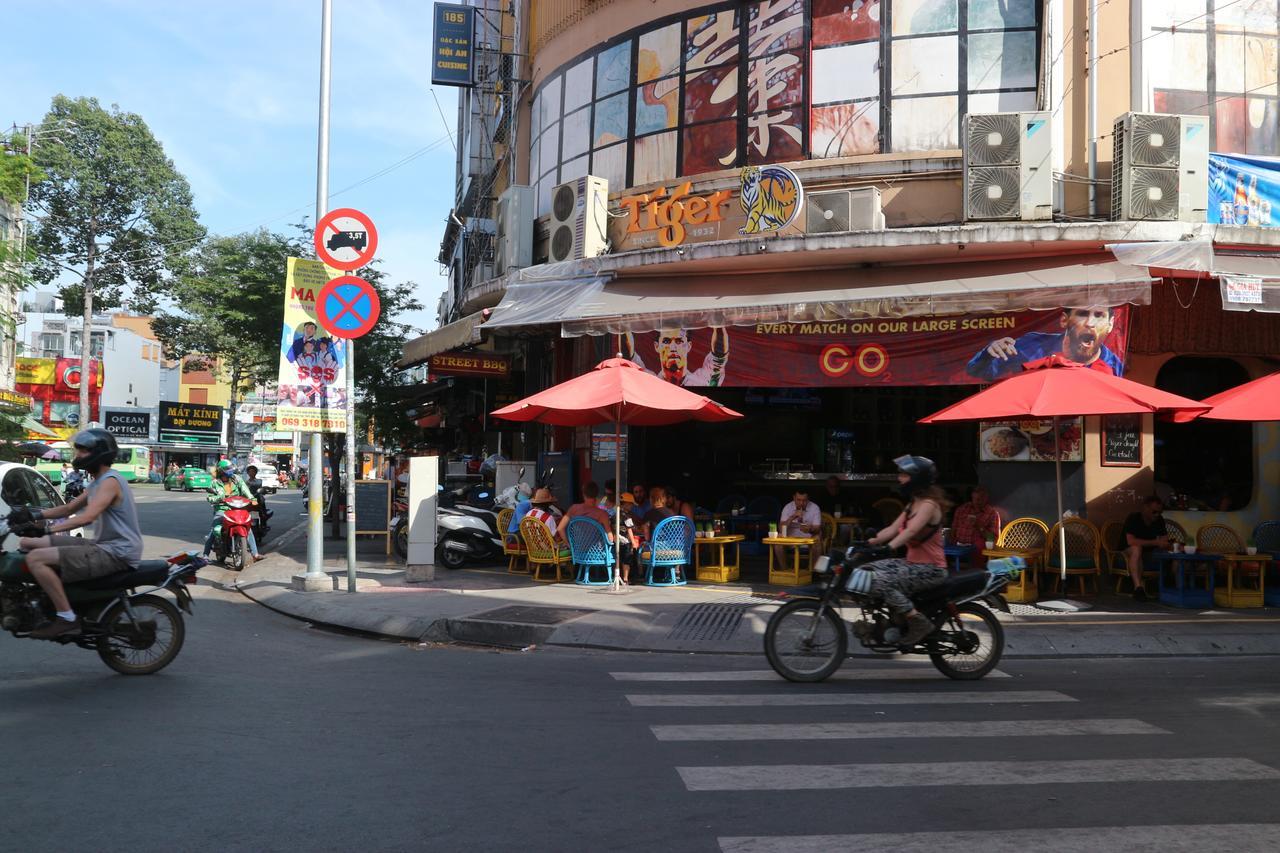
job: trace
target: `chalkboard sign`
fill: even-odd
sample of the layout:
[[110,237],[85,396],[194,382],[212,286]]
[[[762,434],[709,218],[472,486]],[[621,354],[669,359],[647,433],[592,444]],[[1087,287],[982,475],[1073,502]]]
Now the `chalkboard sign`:
[[360,480],[356,482],[354,505],[356,518],[356,534],[388,534],[391,512],[392,482],[387,480]]
[[1142,416],[1138,414],[1102,416],[1101,444],[1102,448],[1102,464],[1106,466],[1142,467]]

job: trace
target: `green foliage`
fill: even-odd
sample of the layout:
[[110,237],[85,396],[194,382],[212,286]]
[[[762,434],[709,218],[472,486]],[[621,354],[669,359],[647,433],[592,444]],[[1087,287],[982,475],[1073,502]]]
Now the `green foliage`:
[[26,431],[21,422],[23,416],[4,413],[0,415],[0,461],[22,461],[22,455],[18,452],[16,444],[24,440],[26,435]]
[[26,201],[28,183],[34,184],[44,180],[45,176],[35,163],[34,159],[26,154],[27,144],[27,136],[16,132],[6,137],[0,137],[0,201],[8,202],[12,204],[22,204]]
[[139,312],[153,309],[156,295],[206,233],[197,220],[191,189],[139,115],[101,107],[96,99],[57,95],[38,130],[34,158],[47,179],[32,186],[31,200],[39,215],[29,238],[37,254],[32,277],[45,285],[70,275],[72,282],[61,289],[69,314],[81,309],[87,284],[96,307],[109,308],[126,303]]

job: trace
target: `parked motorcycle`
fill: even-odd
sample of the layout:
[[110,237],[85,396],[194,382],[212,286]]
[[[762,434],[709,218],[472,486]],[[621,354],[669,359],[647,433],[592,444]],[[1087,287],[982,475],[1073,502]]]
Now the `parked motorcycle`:
[[986,569],[949,576],[943,584],[914,596],[915,607],[934,622],[935,631],[910,648],[900,646],[897,641],[905,632],[905,622],[869,591],[873,572],[860,566],[890,554],[887,549],[855,545],[844,552],[837,550],[817,560],[814,571],[823,578],[815,592],[790,601],[775,611],[766,628],[764,646],[769,663],[780,676],[795,682],[824,681],[842,665],[846,655],[850,630],[840,612],[844,603],[860,608],[861,618],[852,625],[854,633],[864,647],[880,653],[927,654],[937,669],[954,680],[980,680],[996,666],[1004,649],[1004,630],[990,608],[1010,612],[1002,593],[1026,565],[1020,558],[991,561]]
[[[208,564],[195,553],[180,552],[166,559],[144,560],[135,569],[64,586],[72,605],[82,616],[82,632],[55,637],[54,642],[95,650],[106,665],[124,675],[146,675],[159,671],[174,660],[184,644],[185,626],[182,613],[192,614],[192,599],[186,585],[196,582],[196,571]],[[21,639],[56,616],[52,602],[28,572],[23,551],[3,551],[3,546],[17,543],[9,535],[40,535],[42,530],[26,507],[17,507],[0,524],[0,628]],[[158,594],[162,590],[172,595],[177,604]]]
[[209,501],[220,508],[219,515],[215,517],[213,527],[213,546],[217,562],[234,571],[241,571],[249,560],[248,535],[253,523],[252,500],[241,495],[211,496]]

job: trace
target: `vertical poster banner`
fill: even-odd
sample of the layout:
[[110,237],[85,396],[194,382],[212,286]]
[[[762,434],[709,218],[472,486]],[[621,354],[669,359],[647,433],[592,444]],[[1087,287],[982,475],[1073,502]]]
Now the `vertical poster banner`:
[[441,3],[436,3],[434,11],[434,26],[432,46],[432,85],[472,86],[474,78],[474,10],[471,6]]
[[346,432],[344,370],[347,349],[345,341],[328,336],[318,325],[316,317],[316,296],[329,279],[340,274],[318,261],[289,258],[287,265],[284,317],[280,352],[276,414],[276,429],[280,431]]

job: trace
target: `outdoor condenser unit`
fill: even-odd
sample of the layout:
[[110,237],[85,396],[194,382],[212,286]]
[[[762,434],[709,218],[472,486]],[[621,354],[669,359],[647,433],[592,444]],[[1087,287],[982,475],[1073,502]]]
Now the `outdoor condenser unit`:
[[530,266],[532,261],[533,226],[535,197],[533,187],[514,185],[507,188],[498,198],[496,247],[495,258],[496,274],[500,276],[511,270]]
[[554,262],[600,256],[605,253],[608,245],[607,230],[608,180],[588,175],[559,185],[553,189],[551,219],[548,230],[548,262]]
[[875,186],[855,189],[805,193],[806,219],[806,232],[813,234],[876,230],[885,230],[885,218],[881,209],[881,193]]
[[1202,222],[1207,220],[1209,131],[1208,118],[1203,116],[1137,113],[1130,112],[1119,117],[1113,127],[1113,161],[1111,195],[1111,220],[1168,220]]
[[962,130],[965,221],[1002,220],[1051,220],[1053,215],[1052,155],[1052,130],[1049,112],[1011,112],[965,115]]

